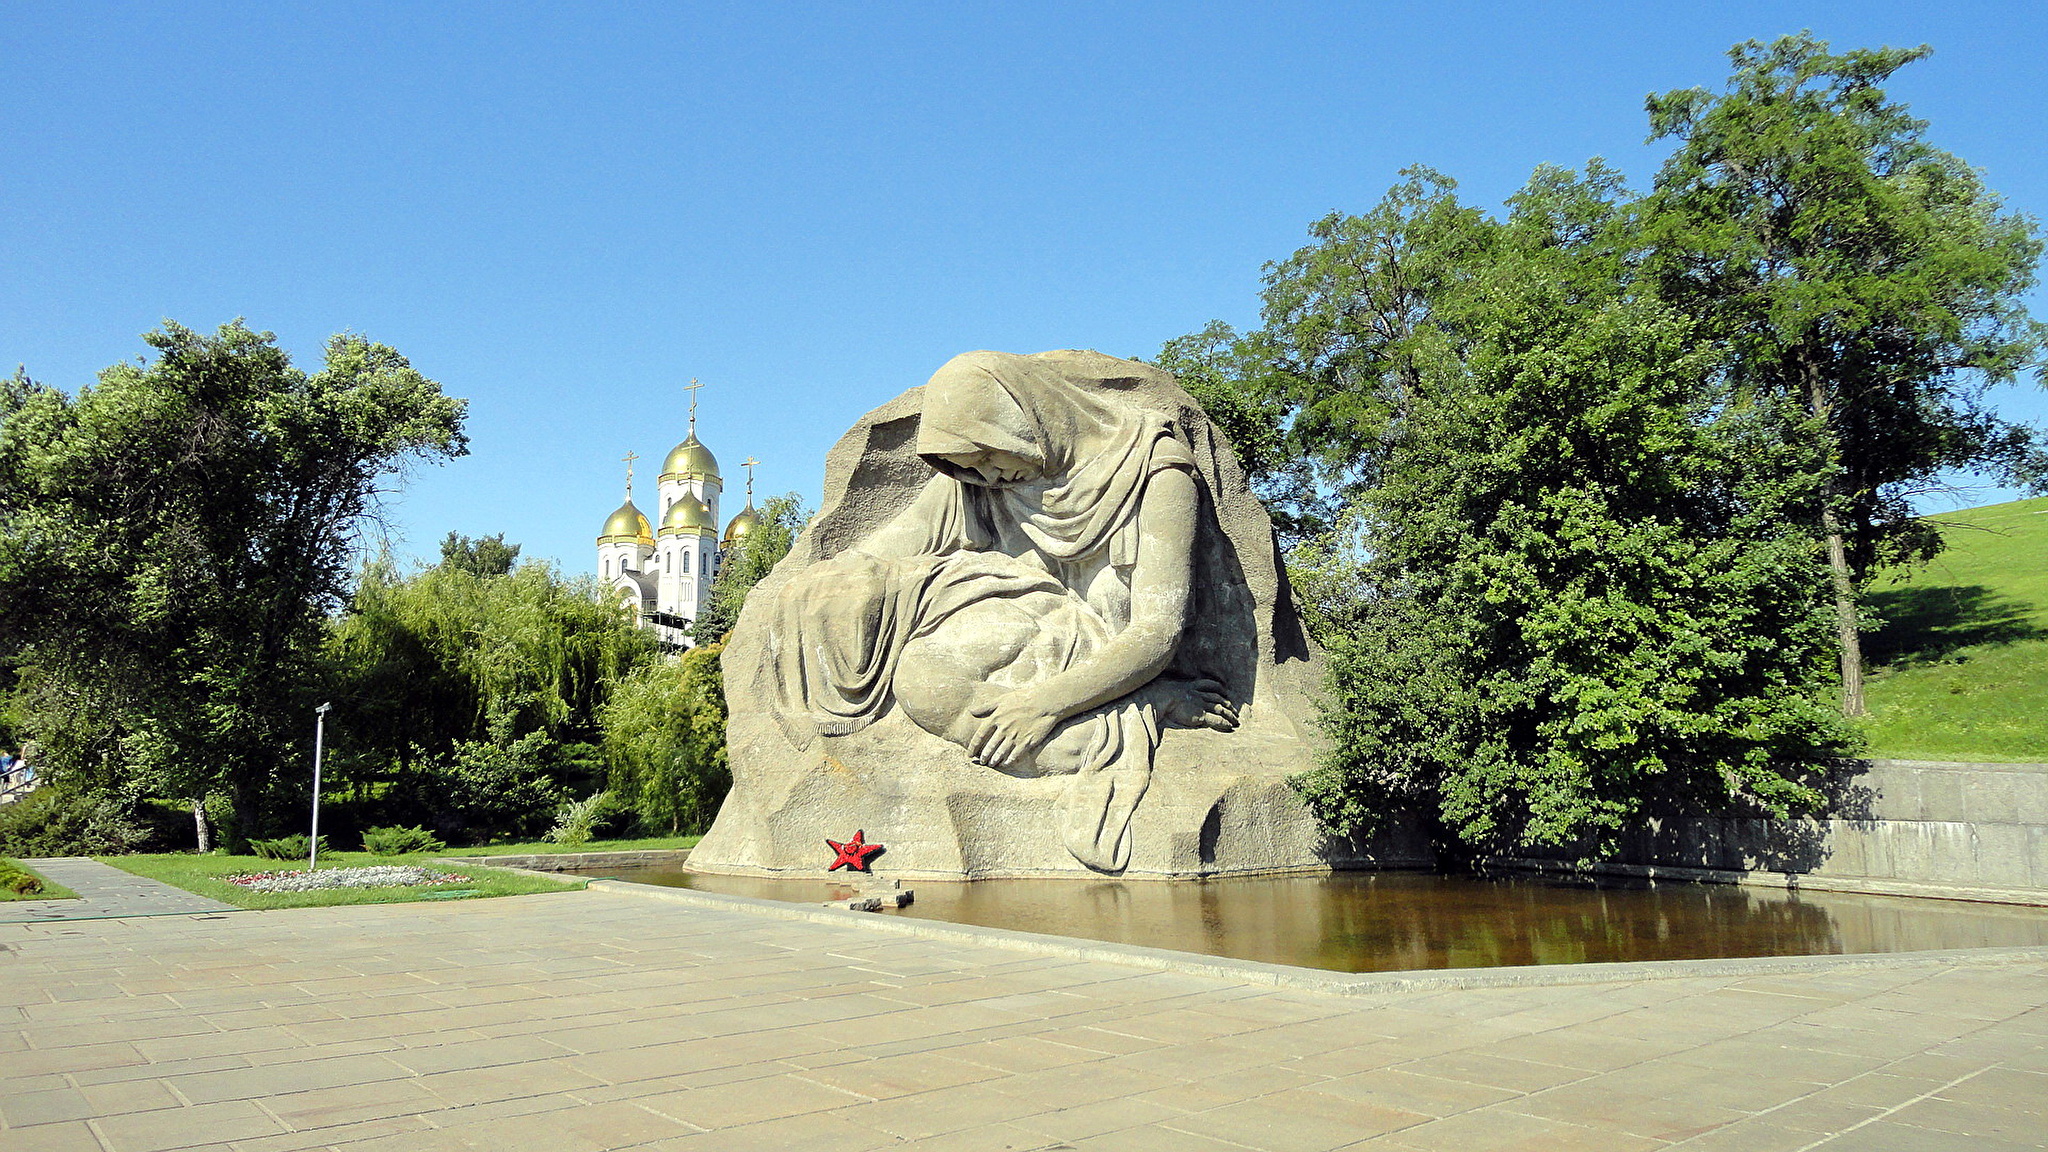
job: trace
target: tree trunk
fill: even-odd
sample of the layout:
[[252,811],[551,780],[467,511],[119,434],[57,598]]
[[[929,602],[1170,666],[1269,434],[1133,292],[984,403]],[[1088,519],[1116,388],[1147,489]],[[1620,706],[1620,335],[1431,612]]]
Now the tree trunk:
[[191,803],[191,810],[195,823],[197,850],[200,854],[211,853],[213,846],[213,832],[207,815],[203,798],[194,797]]
[[1863,667],[1854,580],[1850,568],[1843,534],[1834,510],[1830,507],[1823,511],[1822,520],[1831,571],[1836,611],[1842,685],[1842,711],[1845,716],[1854,717],[1867,715],[1863,686]]
[[1808,388],[1811,413],[1819,425],[1818,433],[1824,438],[1821,523],[1831,574],[1836,613],[1842,692],[1841,710],[1846,717],[1867,715],[1863,687],[1864,671],[1860,640],[1856,587],[1844,533],[1836,505],[1838,463],[1831,420],[1832,405],[1818,360],[1803,349],[1799,360]]

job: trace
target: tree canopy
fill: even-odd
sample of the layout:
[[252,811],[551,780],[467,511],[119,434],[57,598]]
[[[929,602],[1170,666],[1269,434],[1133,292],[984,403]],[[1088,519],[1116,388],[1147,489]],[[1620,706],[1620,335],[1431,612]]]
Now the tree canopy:
[[440,565],[405,575],[387,555],[365,565],[346,612],[334,622],[326,643],[337,707],[338,752],[358,752],[399,767],[442,755],[464,740],[494,740],[502,744],[535,733],[561,743],[596,743],[601,737],[597,716],[615,680],[656,653],[653,635],[607,601],[593,578],[566,579],[545,563],[529,562],[502,576],[480,576],[462,566]]
[[1329,760],[1301,784],[1334,825],[1352,829],[1396,808],[1421,807],[1449,840],[1492,850],[1533,843],[1594,845],[1659,804],[1748,805],[1778,812],[1814,799],[1805,774],[1850,747],[1850,732],[1815,703],[1852,680],[1860,583],[1878,558],[1929,553],[1906,499],[1945,470],[1974,467],[2039,478],[2039,442],[1980,403],[1985,382],[2012,377],[2039,355],[2042,331],[2019,307],[2040,249],[2030,220],[2006,214],[1971,169],[1924,143],[1922,128],[1876,86],[1921,50],[1833,54],[1801,36],[1736,47],[1729,91],[1651,97],[1652,132],[1679,142],[1650,195],[1638,195],[1598,159],[1577,173],[1540,167],[1500,218],[1460,201],[1448,175],[1415,167],[1371,210],[1317,220],[1307,247],[1267,267],[1261,327],[1242,334],[1217,324],[1167,344],[1160,357],[1236,437],[1294,555],[1297,590],[1332,658]]
[[502,576],[510,573],[517,562],[522,546],[506,544],[503,533],[472,538],[451,530],[441,543],[441,565],[480,577]]
[[163,794],[194,797],[225,790],[247,830],[264,826],[275,791],[296,769],[311,701],[304,699],[328,612],[339,606],[382,479],[415,464],[445,461],[465,453],[464,402],[447,396],[394,349],[348,333],[329,340],[320,372],[301,372],[267,334],[234,321],[208,336],[170,322],[144,338],[154,357],[112,366],[74,396],[18,376],[0,395],[0,635],[17,678],[10,706],[17,730],[40,744],[50,774],[90,785],[142,780]]
[[1717,416],[1700,386],[1714,355],[1682,313],[1633,291],[1621,275],[1635,223],[1613,174],[1596,166],[1584,175],[1540,169],[1500,222],[1458,210],[1449,181],[1433,180],[1427,203],[1398,188],[1373,223],[1336,230],[1329,245],[1386,246],[1372,228],[1396,227],[1409,210],[1463,223],[1405,250],[1438,270],[1425,306],[1414,307],[1385,391],[1323,434],[1372,440],[1373,464],[1350,475],[1352,527],[1363,535],[1348,595],[1303,597],[1325,614],[1316,627],[1331,650],[1332,758],[1302,785],[1334,824],[1354,830],[1395,807],[1428,811],[1449,840],[1495,851],[1519,845],[1601,844],[1661,801],[1754,802],[1779,811],[1816,797],[1784,769],[1829,755],[1841,736],[1810,690],[1827,635],[1817,625],[1813,558],[1802,534],[1783,520],[1784,491],[1750,473],[1757,430],[1744,418]]
[[1652,137],[1678,141],[1643,207],[1647,271],[1664,297],[1701,319],[1720,347],[1729,402],[1755,406],[1781,424],[1780,438],[1805,452],[1820,485],[1810,517],[1830,556],[1845,712],[1863,712],[1857,590],[1878,562],[1924,560],[1940,548],[1940,536],[1914,514],[1911,501],[1955,470],[1989,471],[2013,482],[2041,476],[2041,449],[2031,430],[2001,418],[1982,402],[1986,387],[2037,363],[2048,329],[2027,317],[2022,305],[2042,248],[2031,219],[2007,212],[1970,166],[1926,142],[1926,126],[1879,86],[1930,48],[1830,51],[1826,44],[1803,34],[1731,49],[1734,73],[1722,94],[1695,88],[1649,98]]

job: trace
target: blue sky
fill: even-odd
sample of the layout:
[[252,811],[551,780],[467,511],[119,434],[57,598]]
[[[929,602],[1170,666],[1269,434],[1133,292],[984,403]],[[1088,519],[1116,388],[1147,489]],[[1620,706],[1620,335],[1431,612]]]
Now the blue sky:
[[[758,492],[819,495],[824,452],[853,421],[963,350],[1086,347],[1137,357],[1213,318],[1255,324],[1261,266],[1298,248],[1316,216],[1367,208],[1408,164],[1427,163],[1457,177],[1468,200],[1496,206],[1538,165],[1604,156],[1646,186],[1661,150],[1645,145],[1644,94],[1724,81],[1729,44],[1808,28],[1840,47],[1932,43],[1937,55],[1900,73],[1890,90],[1932,123],[1932,140],[1982,168],[2013,209],[2048,217],[2048,4],[2013,3],[1079,4],[85,4],[11,1],[0,12],[0,362],[67,389],[144,350],[137,337],[167,318],[205,329],[242,315],[314,368],[326,335],[350,329],[395,346],[470,406],[471,456],[415,475],[388,507],[401,550],[429,554],[448,530],[506,537],[577,572],[594,568],[594,534],[620,497],[624,452],[640,453],[644,509],[653,465],[685,433],[687,380],[703,379],[700,433],[726,467],[729,515],[739,507],[740,459],[759,457]],[[2048,420],[2040,389],[2009,393],[2010,414]]]

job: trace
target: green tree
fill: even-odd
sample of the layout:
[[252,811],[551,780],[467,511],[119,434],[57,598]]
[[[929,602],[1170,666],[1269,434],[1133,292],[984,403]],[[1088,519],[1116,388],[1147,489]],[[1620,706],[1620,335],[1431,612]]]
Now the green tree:
[[788,552],[810,516],[799,495],[790,493],[767,500],[758,511],[754,527],[722,552],[709,595],[692,625],[691,635],[698,644],[721,643],[736,622],[748,593]]
[[641,665],[622,681],[604,709],[604,750],[608,769],[607,788],[635,815],[644,831],[659,834],[702,829],[709,824],[730,785],[725,738],[726,709],[721,676],[722,645],[712,644],[690,649],[674,660]]
[[[463,758],[465,745],[487,744],[503,749],[534,736],[545,743],[522,746],[521,760],[573,790],[593,784],[597,768],[579,769],[576,748],[602,740],[600,712],[617,683],[637,666],[657,658],[654,636],[609,602],[593,578],[565,579],[546,563],[528,562],[503,575],[480,575],[465,564],[441,564],[407,576],[385,555],[364,566],[347,610],[329,628],[325,651],[336,710],[331,722],[340,779],[395,782],[401,791]],[[497,765],[479,753],[467,755],[478,764]]]
[[522,547],[505,543],[503,533],[473,538],[451,531],[441,543],[441,564],[480,577],[502,576],[512,572]]
[[268,826],[279,789],[300,773],[317,655],[327,613],[338,606],[380,479],[414,464],[463,455],[463,402],[447,396],[392,349],[346,333],[328,341],[323,369],[310,375],[294,367],[272,338],[236,321],[208,337],[173,323],[144,337],[155,358],[112,366],[74,397],[18,376],[0,395],[0,639],[18,675],[11,712],[21,733],[42,745],[45,769],[82,787],[140,786],[159,795],[193,797],[225,791],[246,834]]
[[1815,798],[1798,773],[1837,750],[1842,734],[1815,698],[1819,570],[1787,510],[1808,493],[1770,459],[1774,442],[1751,414],[1726,410],[1708,385],[1715,354],[1687,317],[1638,288],[1639,214],[1616,173],[1595,162],[1583,175],[1541,168],[1499,221],[1460,206],[1448,178],[1416,172],[1369,214],[1319,221],[1312,246],[1269,268],[1259,374],[1232,382],[1283,405],[1286,439],[1317,459],[1317,480],[1349,508],[1329,533],[1295,547],[1301,603],[1331,657],[1328,761],[1299,783],[1331,825],[1351,831],[1401,808],[1431,813],[1444,839],[1491,851],[1519,845],[1574,845],[1592,853],[1659,802],[1752,803],[1778,812]]
[[1928,47],[1831,52],[1805,33],[1731,49],[1734,73],[1722,94],[1695,88],[1649,98],[1652,137],[1678,141],[1646,204],[1652,272],[1668,301],[1704,321],[1726,354],[1719,368],[1731,400],[1768,414],[1819,482],[1807,519],[1829,559],[1844,713],[1864,712],[1858,604],[1861,584],[1879,563],[1927,558],[1940,547],[1939,536],[1913,512],[1910,499],[1955,469],[2039,476],[2039,444],[2026,429],[1997,417],[1982,401],[1988,383],[2012,378],[2041,352],[2045,330],[2021,306],[2042,247],[2030,219],[2006,212],[1975,170],[1925,141],[1925,126],[1880,88],[1898,69],[1929,54]]

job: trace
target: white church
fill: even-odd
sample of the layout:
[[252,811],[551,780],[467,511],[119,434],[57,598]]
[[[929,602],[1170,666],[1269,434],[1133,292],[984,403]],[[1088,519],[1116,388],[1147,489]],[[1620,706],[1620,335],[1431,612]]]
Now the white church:
[[742,539],[758,522],[752,499],[751,458],[746,507],[727,524],[721,540],[718,528],[722,481],[714,454],[696,438],[694,395],[687,438],[670,450],[658,479],[656,530],[634,502],[632,492],[632,462],[639,457],[629,452],[625,502],[607,519],[597,540],[599,577],[668,644],[684,648],[692,643],[685,631],[709,597],[721,553]]

